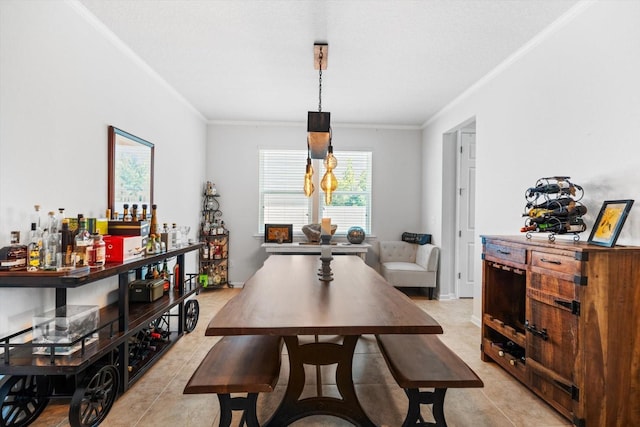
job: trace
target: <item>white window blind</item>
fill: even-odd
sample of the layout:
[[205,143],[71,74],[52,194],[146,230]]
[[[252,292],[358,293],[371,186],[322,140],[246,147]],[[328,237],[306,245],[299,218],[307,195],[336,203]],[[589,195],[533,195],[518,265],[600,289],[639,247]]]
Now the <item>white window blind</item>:
[[260,211],[259,232],[264,233],[264,224],[293,224],[293,232],[299,232],[302,226],[310,223],[312,219],[311,210],[311,199],[306,197],[302,189],[306,163],[306,150],[261,150],[259,155],[260,171],[260,182],[259,186],[260,198]]
[[[344,234],[352,226],[361,226],[369,235],[371,222],[371,179],[372,153],[363,151],[333,151],[339,163],[334,172],[339,184],[337,191],[333,193],[332,205],[325,205],[325,193],[321,190],[319,181],[325,172],[322,161],[313,160],[315,191],[309,199],[305,196],[302,189],[307,155],[306,150],[259,150],[259,172],[260,213],[258,232],[263,233],[265,224],[292,224],[294,233],[299,233],[303,225],[311,223],[318,223],[322,217],[329,217],[338,227],[337,234]],[[313,212],[313,205],[318,206],[318,212]]]

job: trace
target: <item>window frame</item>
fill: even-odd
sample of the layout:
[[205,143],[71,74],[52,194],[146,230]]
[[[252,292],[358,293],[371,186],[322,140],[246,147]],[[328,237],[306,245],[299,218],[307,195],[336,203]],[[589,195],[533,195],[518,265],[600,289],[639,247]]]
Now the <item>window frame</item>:
[[[315,190],[309,199],[304,195],[302,187],[307,154],[306,150],[288,149],[259,149],[259,196],[258,235],[263,236],[266,221],[265,206],[265,201],[268,195],[281,196],[301,196],[308,201],[306,215],[308,220],[306,223],[319,223],[322,217],[336,217],[335,211],[345,206],[355,206],[353,205],[324,205],[325,193],[321,190],[320,181],[325,172],[322,160],[312,159],[312,165],[314,170],[313,179]],[[366,171],[366,188],[362,190],[338,190],[333,193],[333,201],[343,196],[364,197],[366,201],[364,207],[364,224],[351,224],[345,227],[338,227],[336,235],[344,236],[352,225],[357,225],[362,227],[367,235],[371,235],[372,185],[372,150],[335,150],[334,154],[338,160],[338,166],[334,172],[339,183],[344,176],[347,158],[361,157],[356,162],[360,164],[355,173],[360,173],[358,179],[362,179],[362,170]],[[285,189],[265,189],[265,171],[269,158],[283,156],[283,163],[291,162],[285,165],[286,170],[296,171],[291,173],[285,173],[284,176],[289,175],[291,182],[300,183],[297,186]],[[294,236],[304,235],[294,221]],[[290,223],[286,219],[278,218],[272,223]],[[270,163],[267,167],[275,167]]]

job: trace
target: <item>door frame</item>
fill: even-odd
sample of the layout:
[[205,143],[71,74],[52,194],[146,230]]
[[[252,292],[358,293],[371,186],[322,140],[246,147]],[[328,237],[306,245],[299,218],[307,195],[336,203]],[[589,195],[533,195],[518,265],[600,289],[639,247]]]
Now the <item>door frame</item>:
[[[451,215],[457,212],[457,180],[459,169],[457,148],[458,132],[477,121],[475,115],[444,133],[442,137],[442,210],[442,234],[441,276],[441,283],[450,283],[448,287],[443,286],[438,298],[442,300],[451,299],[457,299],[457,275],[456,266],[459,265],[457,246],[457,215]],[[474,294],[473,298],[481,297]]]

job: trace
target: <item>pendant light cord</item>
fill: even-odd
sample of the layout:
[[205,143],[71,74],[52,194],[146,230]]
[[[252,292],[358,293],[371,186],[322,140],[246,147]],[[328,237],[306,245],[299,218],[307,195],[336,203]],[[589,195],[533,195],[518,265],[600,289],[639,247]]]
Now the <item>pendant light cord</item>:
[[318,111],[322,113],[322,108],[321,104],[322,100],[322,72],[323,54],[323,50],[321,45],[320,49],[318,58],[319,58],[319,102]]

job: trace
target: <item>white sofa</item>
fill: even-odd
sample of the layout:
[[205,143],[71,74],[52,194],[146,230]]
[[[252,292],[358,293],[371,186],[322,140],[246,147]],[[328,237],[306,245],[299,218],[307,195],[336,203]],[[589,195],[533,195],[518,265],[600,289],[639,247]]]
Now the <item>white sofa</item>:
[[433,298],[433,291],[437,283],[437,277],[439,250],[437,246],[430,244],[421,245],[400,241],[379,241],[379,257],[381,265],[381,275],[392,285],[398,287],[425,287],[429,289],[429,298]]

